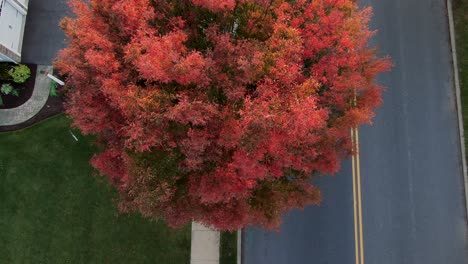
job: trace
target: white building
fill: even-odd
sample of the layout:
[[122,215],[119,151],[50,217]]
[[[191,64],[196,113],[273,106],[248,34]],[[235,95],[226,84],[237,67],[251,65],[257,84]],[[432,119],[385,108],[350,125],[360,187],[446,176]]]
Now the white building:
[[29,0],[0,0],[0,61],[9,61],[20,62],[24,30],[28,8],[27,9]]

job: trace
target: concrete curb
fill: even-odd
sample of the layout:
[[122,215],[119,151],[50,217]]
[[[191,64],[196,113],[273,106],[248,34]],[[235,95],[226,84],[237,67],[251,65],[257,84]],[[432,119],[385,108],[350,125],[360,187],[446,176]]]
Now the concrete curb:
[[237,264],[242,264],[242,231],[243,233],[242,229],[239,229],[237,232]]
[[460,142],[460,146],[462,157],[462,166],[464,179],[465,201],[467,220],[468,222],[468,182],[467,167],[466,156],[464,131],[462,110],[461,95],[461,90],[459,78],[459,73],[457,55],[455,35],[454,18],[453,20],[452,0],[447,0],[447,6],[449,25],[450,36],[452,55],[453,66],[454,74],[454,78],[456,94],[456,101],[458,120],[459,132]]

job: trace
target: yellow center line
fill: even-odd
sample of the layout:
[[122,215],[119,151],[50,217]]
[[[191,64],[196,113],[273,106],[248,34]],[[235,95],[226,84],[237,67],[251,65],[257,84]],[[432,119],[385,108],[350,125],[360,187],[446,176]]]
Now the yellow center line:
[[363,234],[362,213],[362,204],[361,183],[360,162],[360,151],[359,136],[359,132],[358,128],[355,128],[355,132],[356,160],[357,185],[358,195],[357,199],[358,203],[358,212],[360,239],[359,238],[360,248],[360,254],[361,260],[360,264],[364,264],[364,245],[363,239],[364,241]]
[[[352,146],[356,154],[352,156],[352,169],[353,191],[353,199],[354,221],[355,249],[356,264],[364,264],[364,251],[362,215],[362,205],[361,182],[360,156],[359,131],[357,127],[353,127],[351,130],[351,140]],[[352,103],[353,106],[357,106],[357,93],[358,92],[354,91],[354,97]]]
[[[352,175],[353,197],[353,201],[354,223],[354,227],[355,249],[355,258],[356,264],[360,264],[360,260],[359,253],[360,255],[359,244],[358,220],[357,217],[358,219],[357,213],[358,215],[357,202],[356,181],[356,164],[355,166],[356,160],[354,154],[352,157]],[[355,147],[355,143],[354,128],[352,128],[351,131],[351,142],[354,149]]]

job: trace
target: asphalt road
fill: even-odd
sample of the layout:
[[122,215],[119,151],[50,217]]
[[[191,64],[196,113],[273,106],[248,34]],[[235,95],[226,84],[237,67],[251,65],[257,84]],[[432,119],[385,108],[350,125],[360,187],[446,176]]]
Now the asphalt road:
[[[363,0],[361,6],[372,6],[375,14],[370,27],[380,30],[371,43],[377,45],[382,55],[390,55],[395,65],[391,73],[381,75],[378,81],[388,88],[384,96],[384,106],[378,110],[373,127],[363,127],[360,131],[363,240],[364,263],[395,264],[468,264],[467,226],[465,208],[461,157],[459,145],[451,53],[445,0]],[[355,247],[351,164],[347,161],[338,175],[320,179],[319,184],[324,194],[324,203],[319,207],[310,207],[303,211],[295,211],[285,216],[280,232],[268,232],[254,228],[244,230],[243,245],[243,264],[326,264],[340,264],[355,263]]]

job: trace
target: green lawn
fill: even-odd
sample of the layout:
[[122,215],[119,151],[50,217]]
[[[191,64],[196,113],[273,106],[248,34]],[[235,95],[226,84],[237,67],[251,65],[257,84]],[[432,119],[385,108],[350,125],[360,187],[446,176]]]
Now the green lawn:
[[[465,135],[468,131],[468,0],[454,0],[453,4],[455,25],[457,45],[458,59],[458,63],[460,70],[460,77],[461,89],[463,118],[465,131]],[[468,140],[465,140],[465,145],[468,151]]]
[[223,264],[236,264],[237,262],[237,232],[222,232],[221,234],[220,257],[220,263]]
[[151,222],[136,215],[119,215],[112,201],[116,197],[116,193],[103,178],[94,176],[94,172],[88,162],[94,150],[89,144],[90,140],[75,132],[80,140],[76,142],[72,137],[69,130],[69,121],[63,116],[58,116],[34,127],[15,133],[0,134],[0,263],[136,263],[181,264],[188,263],[190,258],[190,229],[186,228],[179,231],[174,231],[166,227],[163,223]]

